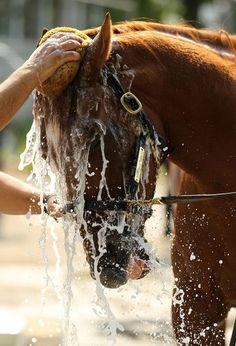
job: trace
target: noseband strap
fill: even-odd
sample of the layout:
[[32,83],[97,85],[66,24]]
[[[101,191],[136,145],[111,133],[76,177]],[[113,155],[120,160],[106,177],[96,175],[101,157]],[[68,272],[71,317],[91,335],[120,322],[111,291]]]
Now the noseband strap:
[[[152,215],[152,205],[170,205],[178,203],[189,203],[198,202],[220,198],[229,198],[236,197],[236,192],[228,192],[224,193],[206,194],[185,195],[169,196],[165,196],[148,200],[105,200],[85,199],[84,211],[92,211],[96,212],[103,211],[121,211],[123,212],[137,214],[149,217]],[[64,209],[64,212],[75,213],[79,206],[79,203],[75,201],[74,203],[67,203]]]
[[[85,202],[83,210],[89,212],[105,212],[112,211],[121,212],[125,212],[128,214],[137,214],[144,217],[148,218],[152,216],[152,206],[148,204],[136,203],[130,203],[130,201],[126,200],[98,200],[100,201],[93,199],[85,199]],[[65,206],[64,211],[64,212],[75,213],[77,212],[79,205],[80,204],[75,201],[74,203],[69,203]]]

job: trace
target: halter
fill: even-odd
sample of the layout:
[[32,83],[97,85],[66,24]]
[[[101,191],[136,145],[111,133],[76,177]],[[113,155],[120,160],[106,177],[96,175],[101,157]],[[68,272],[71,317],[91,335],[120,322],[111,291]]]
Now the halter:
[[[85,199],[84,211],[124,211],[128,213],[137,214],[150,217],[152,213],[151,205],[150,207],[147,203],[144,205],[140,205],[135,198],[141,178],[143,163],[145,155],[145,147],[148,139],[150,139],[153,153],[157,161],[155,153],[155,145],[158,149],[160,158],[157,163],[162,163],[168,155],[169,151],[166,142],[156,131],[148,119],[143,111],[141,102],[133,93],[124,91],[117,77],[109,71],[107,67],[103,67],[102,73],[106,80],[107,84],[112,90],[119,100],[124,109],[130,114],[136,117],[139,121],[141,129],[141,133],[135,140],[133,155],[131,160],[130,177],[126,184],[126,192],[128,198],[123,200],[119,199],[100,200],[90,199]],[[74,202],[66,205],[66,211],[74,212],[79,203],[75,200]]]
[[[156,144],[159,151],[160,158],[159,161],[161,165],[168,156],[169,154],[169,149],[166,142],[156,131],[143,111],[141,102],[133,93],[124,91],[117,77],[109,71],[107,67],[103,67],[102,73],[106,80],[108,85],[117,97],[126,111],[138,118],[142,130],[140,135],[136,138],[133,156],[131,162],[131,177],[126,185],[128,199],[111,199],[107,200],[85,199],[84,211],[122,211],[127,213],[138,214],[145,217],[150,217],[152,214],[152,206],[159,204],[171,205],[177,203],[187,203],[213,199],[217,198],[236,197],[236,192],[232,192],[209,194],[181,195],[175,196],[167,196],[146,200],[137,200],[135,197],[141,177],[146,142],[148,138],[151,140],[153,151]],[[75,199],[73,203],[69,203],[64,208],[66,212],[75,213],[80,202]]]
[[151,143],[155,158],[155,146],[156,144],[160,154],[160,162],[162,163],[166,158],[168,154],[168,147],[166,142],[156,131],[149,121],[147,117],[143,111],[141,102],[139,100],[133,93],[124,91],[117,77],[113,74],[105,67],[102,71],[105,78],[108,86],[112,89],[114,93],[120,101],[121,104],[128,113],[135,116],[138,119],[141,126],[141,133],[136,139],[135,147],[133,157],[131,161],[132,162],[131,169],[131,177],[127,184],[126,188],[129,199],[134,199],[136,194],[141,177],[143,161],[144,157],[145,149],[145,145],[148,138],[151,140]]

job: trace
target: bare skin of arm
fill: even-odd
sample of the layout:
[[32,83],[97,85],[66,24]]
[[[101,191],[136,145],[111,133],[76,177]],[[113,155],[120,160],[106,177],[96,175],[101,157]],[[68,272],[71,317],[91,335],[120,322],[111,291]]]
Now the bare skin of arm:
[[[34,187],[30,185],[25,183],[18,179],[2,172],[0,172],[0,213],[6,214],[17,215],[23,215],[28,213],[29,211],[33,214],[41,214],[40,191]],[[61,216],[60,206],[55,202],[55,196],[53,196],[48,199],[47,204],[47,208],[49,213],[56,218]]]
[[26,62],[9,76],[4,82],[0,84],[0,130],[4,128],[24,103],[36,86],[48,79],[56,70],[59,66],[68,61],[78,61],[80,58],[80,54],[74,50],[80,47],[81,38],[73,34],[63,34],[59,33],[54,35],[43,44],[38,47]]
[[[7,78],[4,82],[0,84],[0,130],[4,128],[24,103],[34,89],[36,87],[49,78],[56,71],[58,67],[68,61],[76,61],[80,60],[80,54],[74,50],[80,47],[81,38],[71,33],[57,33],[50,38],[36,49],[27,61]],[[40,197],[40,192],[33,187],[9,175],[0,172],[0,213],[11,214],[25,214],[29,211],[34,214],[41,214]],[[60,217],[61,213],[59,205],[55,202],[55,197],[50,197],[47,202],[47,207],[49,214],[55,217]]]

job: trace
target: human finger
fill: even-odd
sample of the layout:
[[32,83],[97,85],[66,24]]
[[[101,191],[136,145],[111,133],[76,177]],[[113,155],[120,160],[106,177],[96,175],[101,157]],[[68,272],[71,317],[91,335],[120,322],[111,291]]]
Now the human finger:
[[73,33],[68,33],[58,32],[49,37],[44,43],[52,41],[61,44],[66,41],[71,40],[72,40],[76,41],[80,43],[84,40],[81,37]]
[[60,43],[60,48],[64,50],[72,50],[77,49],[81,47],[81,43],[73,39],[70,39],[66,40]]
[[59,205],[57,200],[56,195],[49,195],[45,197],[44,198],[44,210],[46,213],[54,218],[58,218],[62,216],[63,210],[61,206]]
[[56,220],[59,218],[60,218],[65,214],[62,207],[57,204],[56,204],[52,206],[51,211],[49,214],[51,216]]
[[79,61],[81,58],[80,53],[75,51],[66,51],[62,52],[62,53],[60,57],[60,60],[59,64],[60,66],[62,62],[63,63],[71,61]]
[[60,41],[58,40],[49,40],[47,41],[38,48],[41,52],[44,51],[48,55],[53,52],[55,51],[59,51],[57,52],[60,53],[60,51],[71,50],[76,50],[80,48],[81,46],[81,42],[72,38],[69,39]]

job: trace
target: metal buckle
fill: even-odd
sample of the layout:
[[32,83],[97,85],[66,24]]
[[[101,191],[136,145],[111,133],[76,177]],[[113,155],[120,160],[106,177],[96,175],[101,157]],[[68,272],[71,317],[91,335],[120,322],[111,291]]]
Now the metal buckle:
[[142,170],[144,158],[145,150],[144,148],[140,146],[139,151],[137,163],[135,173],[134,180],[135,180],[137,184],[138,182],[139,184],[140,180],[142,174]]
[[[125,109],[125,110],[131,114],[135,115],[140,112],[142,108],[142,104],[138,98],[132,93],[131,92],[127,92],[123,94],[120,99],[121,103]],[[131,101],[136,106],[138,107],[136,109],[132,109],[130,102],[126,102],[128,101],[124,99],[128,97]]]
[[142,204],[143,201],[133,200],[127,200],[127,211],[126,209],[127,214],[137,214],[141,216],[148,217],[148,218],[152,216],[153,212],[152,208],[150,204]]

